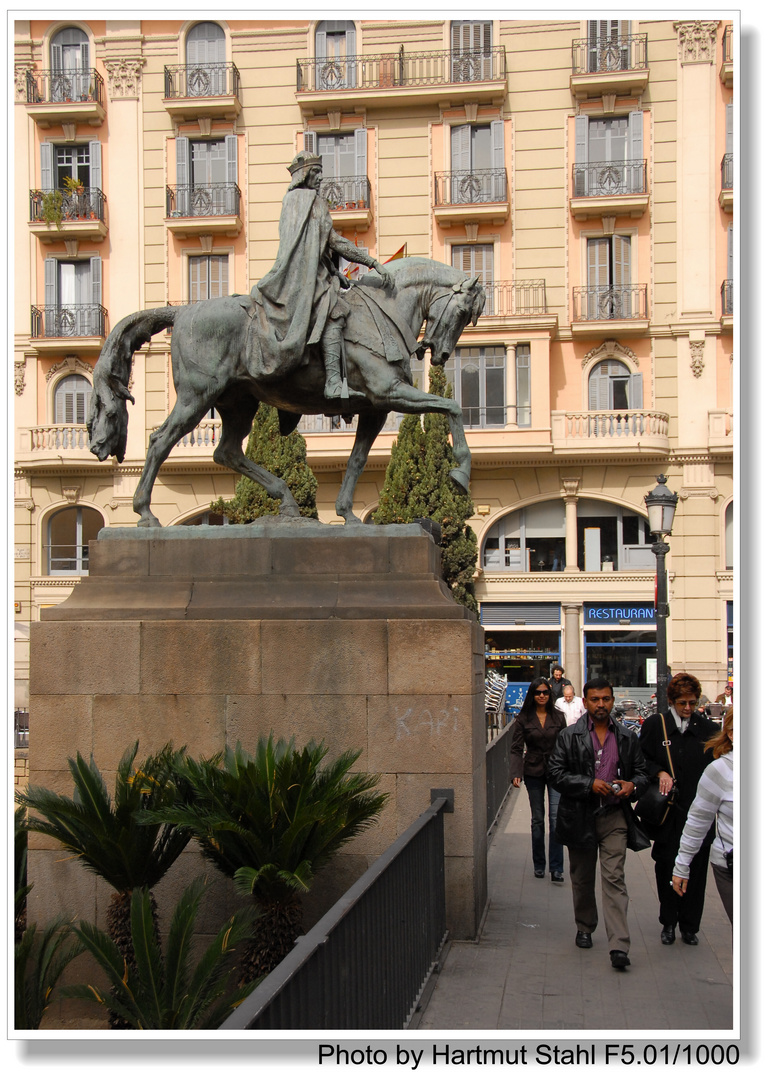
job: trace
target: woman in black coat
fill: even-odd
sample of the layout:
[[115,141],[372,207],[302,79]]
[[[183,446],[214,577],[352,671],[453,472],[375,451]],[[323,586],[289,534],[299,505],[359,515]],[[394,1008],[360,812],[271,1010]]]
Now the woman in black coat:
[[[669,749],[677,794],[666,820],[660,827],[645,826],[654,842],[652,848],[660,907],[659,920],[662,926],[661,941],[665,945],[674,943],[676,926],[680,928],[681,938],[686,944],[697,945],[706,888],[710,846],[714,835],[712,828],[692,862],[689,886],[682,897],[672,889],[671,880],[676,856],[689,809],[694,799],[700,778],[705,768],[713,759],[711,750],[705,750],[704,743],[719,731],[718,726],[696,710],[702,692],[699,681],[691,675],[680,673],[673,677],[668,687],[669,708],[665,715],[664,731],[661,714],[656,714],[645,720],[641,728],[640,741],[650,776],[658,779],[661,793],[668,793],[674,784],[667,749]],[[665,737],[671,742],[668,748],[663,743]]]
[[545,789],[548,795],[549,841],[547,862],[553,882],[563,882],[563,845],[555,838],[555,831],[559,794],[547,780],[547,763],[559,733],[566,725],[565,715],[555,710],[553,694],[546,679],[542,678],[531,683],[513,727],[510,760],[512,784],[517,788],[524,779],[531,809],[532,852],[535,877],[544,878],[546,865],[545,844]]

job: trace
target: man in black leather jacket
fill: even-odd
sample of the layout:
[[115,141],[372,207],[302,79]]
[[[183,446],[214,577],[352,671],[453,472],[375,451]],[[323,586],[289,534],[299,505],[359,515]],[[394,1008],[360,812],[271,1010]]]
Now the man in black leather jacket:
[[555,832],[568,849],[578,948],[590,948],[598,920],[595,887],[596,862],[600,856],[603,910],[612,966],[622,970],[631,964],[628,955],[630,941],[627,920],[628,899],[624,876],[626,849],[640,850],[650,845],[632,813],[630,802],[642,794],[649,782],[645,761],[637,736],[610,717],[614,702],[613,688],[605,678],[594,678],[584,685],[583,696],[586,713],[574,724],[561,731],[549,760],[548,778],[561,795]]

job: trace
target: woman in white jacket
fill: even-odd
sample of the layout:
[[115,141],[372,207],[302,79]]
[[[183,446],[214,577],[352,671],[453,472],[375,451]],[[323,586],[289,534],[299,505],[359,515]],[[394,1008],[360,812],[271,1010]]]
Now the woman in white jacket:
[[733,841],[733,707],[726,711],[722,730],[705,745],[713,750],[714,760],[705,769],[699,782],[696,795],[688,813],[673,871],[671,885],[679,895],[683,895],[687,888],[690,863],[715,819],[716,835],[710,850],[710,860],[716,885],[727,915],[732,923],[733,880],[732,873]]

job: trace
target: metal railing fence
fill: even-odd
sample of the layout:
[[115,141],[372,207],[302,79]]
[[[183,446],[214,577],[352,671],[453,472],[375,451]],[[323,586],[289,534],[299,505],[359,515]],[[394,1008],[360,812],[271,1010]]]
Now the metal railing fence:
[[733,190],[733,153],[728,153],[723,156],[721,166],[721,190]]
[[620,319],[645,319],[647,315],[647,287],[644,283],[637,285],[618,285],[575,287],[573,293],[573,321]]
[[233,63],[203,63],[191,65],[164,66],[164,95],[165,99],[186,98],[200,98],[230,95],[239,98],[240,94],[241,80],[238,68]]
[[[37,223],[50,220],[46,218],[47,203],[53,203],[49,212],[53,211],[55,221],[65,222],[91,220],[105,221],[105,213],[106,197],[100,188],[90,187],[75,191],[65,189],[60,189],[56,192],[43,189],[30,190],[30,221]],[[52,195],[57,196],[53,200],[45,198]]]
[[511,784],[509,759],[513,728],[513,723],[508,723],[502,730],[486,747],[486,777],[487,831],[492,827],[506,798]]
[[572,73],[576,75],[643,69],[648,67],[647,34],[639,34],[580,39],[572,41]]
[[321,182],[320,189],[320,195],[328,201],[330,210],[357,209],[369,209],[371,204],[371,185],[367,176],[353,176],[328,177]]
[[398,87],[413,87],[500,80],[506,77],[505,49],[502,45],[474,50],[452,50],[421,52],[407,52],[402,47],[385,54],[297,59],[297,92],[321,92]]
[[733,284],[733,279],[727,279],[723,281],[721,288],[721,293],[722,315],[733,315],[733,295],[734,291]]
[[82,102],[95,102],[104,105],[104,81],[95,68],[69,71],[55,70],[27,71],[26,78],[27,103],[32,104]]
[[724,63],[733,63],[733,26],[727,26],[724,31],[722,40],[723,60]]
[[240,211],[241,190],[236,183],[212,183],[206,184],[175,185],[166,187],[166,218],[187,217],[204,217],[228,215],[238,215]]
[[277,966],[221,1026],[221,1030],[299,1030],[396,1029],[406,1027],[446,936],[443,819],[448,800],[439,797],[378,859],[297,944],[289,955]]
[[641,159],[622,162],[599,162],[575,164],[573,168],[573,196],[578,197],[603,196],[607,197],[631,194],[647,194],[647,174],[646,161]]
[[103,306],[95,304],[77,304],[61,305],[57,304],[31,307],[31,334],[32,338],[104,337],[106,332],[107,311]]
[[507,171],[503,168],[495,169],[478,169],[454,170],[447,172],[435,172],[434,177],[434,190],[435,206],[460,205],[472,205],[488,203],[502,203],[507,201]]

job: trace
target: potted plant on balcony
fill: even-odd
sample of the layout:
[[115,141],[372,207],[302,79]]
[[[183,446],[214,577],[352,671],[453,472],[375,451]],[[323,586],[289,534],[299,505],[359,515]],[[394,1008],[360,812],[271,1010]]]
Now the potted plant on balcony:
[[61,229],[61,225],[63,218],[63,202],[64,194],[61,190],[47,191],[36,190],[33,194],[33,198],[38,204],[40,208],[40,214],[43,220],[49,225],[55,224],[57,229]]

